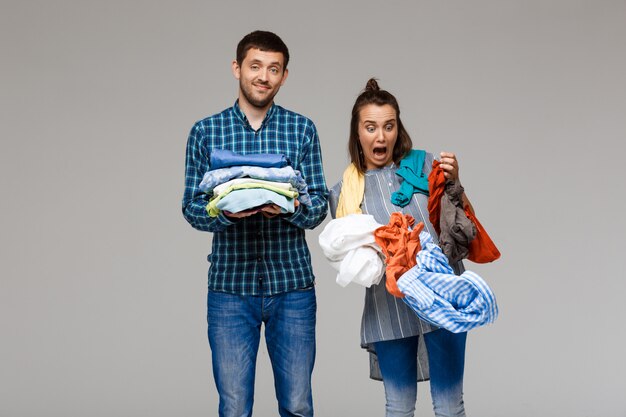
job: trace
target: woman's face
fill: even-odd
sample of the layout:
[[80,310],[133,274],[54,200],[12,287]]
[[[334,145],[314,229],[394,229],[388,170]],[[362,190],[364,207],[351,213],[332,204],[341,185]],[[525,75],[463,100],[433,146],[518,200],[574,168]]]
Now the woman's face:
[[396,141],[398,132],[396,111],[392,106],[387,104],[382,106],[370,104],[360,109],[359,116],[358,134],[363,153],[366,169],[374,169],[383,167],[389,165],[393,162],[393,151]]

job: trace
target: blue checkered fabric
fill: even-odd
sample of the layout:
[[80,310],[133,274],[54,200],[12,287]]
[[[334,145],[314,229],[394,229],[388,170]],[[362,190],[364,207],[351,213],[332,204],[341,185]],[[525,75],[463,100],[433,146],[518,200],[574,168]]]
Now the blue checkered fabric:
[[495,321],[498,314],[498,309],[495,296],[485,281],[474,272],[466,271],[459,276],[455,275],[440,247],[434,243],[431,235],[426,232],[420,232],[420,241],[422,248],[417,256],[417,265],[403,274],[397,282],[399,289],[406,295],[403,299],[417,314],[422,319],[432,324],[455,333],[463,332]]

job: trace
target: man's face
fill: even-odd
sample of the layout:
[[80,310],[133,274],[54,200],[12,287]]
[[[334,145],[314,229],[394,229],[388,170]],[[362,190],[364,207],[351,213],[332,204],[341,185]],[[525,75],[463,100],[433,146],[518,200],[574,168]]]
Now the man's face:
[[252,106],[262,109],[267,108],[272,102],[274,97],[287,79],[288,71],[283,67],[284,59],[283,53],[277,52],[268,52],[257,49],[249,49],[240,67],[235,60],[233,63],[233,72],[235,76],[239,81],[240,87],[240,101],[244,100]]

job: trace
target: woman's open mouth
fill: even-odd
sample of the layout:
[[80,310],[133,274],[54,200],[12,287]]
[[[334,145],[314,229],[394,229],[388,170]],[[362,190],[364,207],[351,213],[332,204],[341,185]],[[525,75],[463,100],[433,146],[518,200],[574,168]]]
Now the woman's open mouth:
[[373,154],[378,157],[382,157],[386,155],[387,151],[387,148],[385,147],[376,147],[374,148],[373,149]]

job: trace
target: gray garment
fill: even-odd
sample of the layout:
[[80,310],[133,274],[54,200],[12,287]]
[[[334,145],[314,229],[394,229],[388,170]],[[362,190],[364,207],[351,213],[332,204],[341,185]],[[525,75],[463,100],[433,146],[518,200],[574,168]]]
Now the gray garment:
[[[422,335],[438,328],[419,319],[415,312],[401,300],[389,294],[385,287],[385,276],[381,282],[365,290],[365,302],[361,327],[361,346],[371,353],[375,353],[373,342],[398,339]],[[417,193],[413,195],[409,204],[402,208],[391,203],[391,194],[399,188],[403,179],[396,175],[397,166],[393,165],[380,169],[370,170],[365,173],[365,193],[361,208],[363,213],[372,215],[378,223],[388,224],[392,212],[399,212],[412,215],[417,223],[424,222],[426,230],[432,235],[434,240],[438,242],[437,236],[432,225],[429,220],[427,207],[428,196]],[[420,336],[418,351],[418,380],[424,380],[429,378],[426,346]],[[330,190],[329,202],[331,214],[334,219],[341,188],[341,181]],[[381,380],[376,357],[370,354],[370,378]],[[427,177],[432,168],[433,157],[432,153],[426,153],[423,171]],[[463,264],[459,263],[461,269]]]
[[443,252],[447,257],[450,264],[457,262],[467,257],[470,243],[476,236],[476,228],[466,215],[463,207],[462,196],[464,189],[458,180],[455,182],[447,182],[445,186],[445,191],[441,199],[440,228],[441,232],[439,236],[440,246]]

